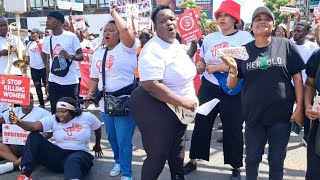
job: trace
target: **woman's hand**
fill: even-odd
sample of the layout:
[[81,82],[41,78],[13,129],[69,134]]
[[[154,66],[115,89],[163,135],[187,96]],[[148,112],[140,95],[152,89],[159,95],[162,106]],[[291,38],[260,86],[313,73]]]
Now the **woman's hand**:
[[102,157],[103,154],[102,149],[100,144],[96,144],[92,147],[94,148],[91,150],[95,152],[95,156],[98,157]]
[[196,101],[192,99],[186,98],[185,99],[182,104],[182,107],[192,111],[194,112],[196,108],[198,105]]
[[298,125],[300,128],[301,129],[303,128],[304,120],[304,115],[302,110],[296,109],[292,115],[290,119],[290,123],[291,122],[295,121]]
[[310,105],[306,107],[305,111],[305,115],[311,120],[315,120],[319,118],[320,114],[319,113],[312,110],[312,106]]
[[205,70],[206,65],[205,64],[203,61],[199,61],[196,66],[197,72],[199,74],[203,74],[203,73]]
[[214,73],[218,71],[217,66],[218,65],[206,65],[205,69],[209,74]]
[[221,59],[225,64],[231,68],[236,69],[237,69],[237,64],[234,58],[227,56],[222,56]]
[[15,111],[10,111],[9,117],[9,121],[13,124],[15,124],[20,121],[20,118],[17,116],[16,115],[14,112]]

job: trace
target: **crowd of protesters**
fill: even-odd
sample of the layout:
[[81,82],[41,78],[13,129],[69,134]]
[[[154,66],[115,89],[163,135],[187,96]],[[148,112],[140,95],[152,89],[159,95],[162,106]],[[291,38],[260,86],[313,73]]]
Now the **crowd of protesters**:
[[[96,157],[102,157],[101,136],[101,121],[92,113],[83,111],[83,100],[99,107],[100,114],[105,126],[107,138],[113,153],[114,165],[108,174],[113,177],[121,175],[121,180],[132,180],[132,139],[137,125],[141,134],[143,147],[147,156],[143,163],[141,174],[141,180],[157,180],[168,160],[172,180],[184,180],[186,175],[196,170],[198,159],[209,161],[211,136],[214,123],[219,113],[223,131],[223,149],[224,163],[233,167],[229,180],[241,180],[241,175],[248,180],[257,180],[259,176],[259,167],[267,142],[268,146],[269,180],[282,180],[284,175],[284,163],[291,131],[294,126],[305,131],[302,140],[307,148],[307,165],[306,180],[317,180],[320,176],[320,131],[319,124],[320,112],[314,111],[313,102],[320,91],[320,39],[319,32],[320,24],[316,20],[316,28],[312,29],[310,23],[301,21],[299,12],[294,14],[294,26],[290,29],[291,16],[288,16],[288,23],[275,26],[275,16],[266,6],[257,7],[252,15],[251,26],[244,29],[244,23],[240,16],[240,5],[232,0],[224,0],[214,13],[215,21],[202,28],[203,37],[185,45],[181,44],[181,38],[177,25],[177,18],[170,6],[163,4],[154,8],[151,18],[154,25],[155,32],[148,29],[135,29],[134,20],[127,22],[118,14],[116,6],[111,7],[98,35],[89,33],[90,27],[88,21],[82,17],[85,22],[85,27],[74,29],[74,18],[70,15],[67,21],[61,11],[52,11],[47,15],[46,28],[44,32],[36,28],[29,28],[30,35],[24,43],[8,31],[8,21],[4,16],[0,16],[0,74],[27,76],[26,70],[12,65],[18,58],[19,50],[25,51],[27,63],[30,67],[30,73],[39,103],[39,107],[35,107],[32,93],[29,106],[22,105],[10,110],[9,104],[0,103],[0,124],[15,124],[30,133],[24,145],[10,145],[0,142],[0,157],[8,162],[0,165],[0,175],[18,169],[22,170],[17,180],[30,180],[37,164],[41,164],[52,171],[64,173],[64,180],[83,179],[93,166],[94,156],[90,153],[89,144],[92,130],[96,136],[93,148]],[[92,50],[90,73],[88,83],[88,92],[85,97],[80,98],[81,68],[80,64],[84,59],[84,50]],[[192,134],[189,160],[184,166],[184,160],[187,123],[183,119],[186,113],[194,114],[194,129]],[[243,46],[249,59],[243,60],[235,58],[231,55],[218,53],[219,49]],[[207,115],[195,114],[197,107],[213,99],[220,99],[219,103]],[[201,85],[199,91],[195,91],[194,80],[197,73],[201,76]],[[200,53],[200,59],[196,64],[192,61],[198,49]],[[50,105],[50,112],[45,109],[48,101]],[[245,160],[245,170],[240,171]]]

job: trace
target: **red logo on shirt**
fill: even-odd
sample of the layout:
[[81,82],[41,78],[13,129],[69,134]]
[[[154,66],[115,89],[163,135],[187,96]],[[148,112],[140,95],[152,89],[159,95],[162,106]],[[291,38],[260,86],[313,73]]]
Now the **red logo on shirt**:
[[111,69],[112,65],[113,66],[115,59],[113,55],[110,55],[108,59],[106,61],[106,67],[109,69]]
[[59,44],[56,44],[55,48],[53,50],[53,55],[54,57],[58,55],[59,54],[62,49],[63,51],[63,47]]
[[64,129],[65,133],[66,131],[68,136],[72,136],[72,131],[76,132],[80,132],[82,129],[82,125],[81,125],[77,123],[73,123],[71,127],[65,128]]
[[226,42],[222,42],[224,43],[218,44],[216,45],[211,47],[210,50],[212,52],[212,56],[215,57],[216,55],[216,54],[217,49],[225,48],[229,47],[229,44]]

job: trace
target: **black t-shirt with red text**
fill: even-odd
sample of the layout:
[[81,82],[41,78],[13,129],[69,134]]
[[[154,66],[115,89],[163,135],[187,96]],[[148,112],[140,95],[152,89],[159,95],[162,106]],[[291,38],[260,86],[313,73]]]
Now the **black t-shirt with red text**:
[[271,125],[277,122],[285,122],[289,123],[292,113],[295,100],[295,92],[294,87],[291,81],[292,80],[292,76],[300,72],[305,68],[304,62],[296,49],[295,44],[287,39],[272,37],[270,44],[262,49],[255,46],[255,40],[245,45],[247,51],[249,55],[249,59],[245,61],[238,60],[238,78],[243,78],[243,84],[241,98],[242,96],[242,107],[244,119],[247,126],[253,126],[261,124],[264,125]]

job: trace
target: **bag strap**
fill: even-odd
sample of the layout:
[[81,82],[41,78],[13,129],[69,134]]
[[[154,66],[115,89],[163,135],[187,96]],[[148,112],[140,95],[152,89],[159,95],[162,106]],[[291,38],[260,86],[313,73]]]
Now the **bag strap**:
[[104,96],[105,94],[105,68],[106,60],[108,49],[108,47],[106,47],[106,50],[105,50],[102,62],[102,80],[103,88],[102,86],[103,94]]
[[[32,109],[31,111],[21,117],[20,116],[20,120],[21,120],[26,117],[30,112],[31,114]],[[22,111],[22,110],[21,109],[21,111]]]
[[51,35],[50,40],[50,50],[51,58],[53,61],[53,55],[52,42],[52,36],[54,35]]

